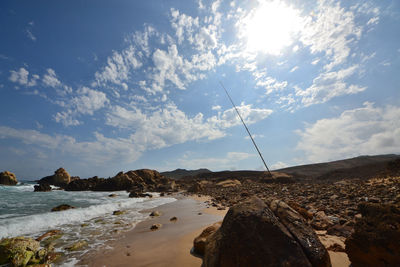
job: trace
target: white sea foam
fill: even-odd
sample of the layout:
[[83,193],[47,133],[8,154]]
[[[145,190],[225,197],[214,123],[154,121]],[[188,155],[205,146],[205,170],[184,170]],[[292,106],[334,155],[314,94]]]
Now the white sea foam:
[[[2,218],[0,221],[0,238],[5,237],[9,237],[21,235],[30,235],[48,230],[53,228],[57,228],[63,225],[70,224],[77,224],[103,215],[110,214],[116,210],[123,210],[128,209],[136,212],[145,209],[153,208],[163,204],[169,203],[176,200],[173,198],[157,198],[149,200],[142,198],[119,198],[116,200],[112,200],[113,202],[89,206],[90,207],[72,209],[58,212],[49,212],[11,218]],[[132,217],[131,220],[140,219]],[[131,216],[135,216],[135,213],[131,213]],[[109,197],[106,202],[111,201]]]

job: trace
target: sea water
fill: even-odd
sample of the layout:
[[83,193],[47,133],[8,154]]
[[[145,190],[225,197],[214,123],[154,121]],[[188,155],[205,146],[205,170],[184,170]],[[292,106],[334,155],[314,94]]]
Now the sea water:
[[[129,193],[122,191],[112,192],[117,197],[109,197],[110,192],[96,192],[88,191],[70,192],[62,190],[55,190],[48,192],[34,192],[34,183],[20,183],[15,186],[0,186],[0,239],[5,237],[26,236],[36,238],[50,230],[57,229],[63,232],[63,236],[55,241],[56,251],[61,251],[66,254],[61,263],[54,265],[74,265],[79,258],[85,254],[97,249],[106,248],[105,241],[114,239],[120,234],[134,228],[137,223],[148,218],[148,214],[139,211],[155,208],[155,207],[177,200],[170,197],[159,197],[158,193],[153,193],[154,198],[128,198]],[[80,240],[88,241],[88,246],[82,250],[74,252],[66,252],[65,248]],[[62,204],[68,204],[76,208],[57,212],[51,212],[52,208]],[[112,215],[115,210],[122,210],[126,212],[121,215]]]

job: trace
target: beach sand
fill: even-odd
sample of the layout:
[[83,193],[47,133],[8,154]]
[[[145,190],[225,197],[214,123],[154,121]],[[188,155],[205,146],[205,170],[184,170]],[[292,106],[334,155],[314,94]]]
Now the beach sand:
[[[114,249],[101,250],[86,256],[79,262],[79,265],[98,266],[195,266],[201,266],[202,260],[190,254],[193,244],[194,238],[201,233],[204,228],[218,221],[221,221],[227,210],[218,210],[214,207],[207,208],[207,205],[203,202],[208,200],[208,197],[185,197],[176,195],[177,201],[163,205],[154,209],[147,211],[149,213],[154,210],[160,211],[162,215],[158,217],[151,218],[138,224],[132,231],[123,234],[114,241],[110,241],[106,244]],[[161,229],[154,231],[150,230],[151,224],[162,224]],[[179,219],[175,222],[171,222],[170,218],[175,217]]]

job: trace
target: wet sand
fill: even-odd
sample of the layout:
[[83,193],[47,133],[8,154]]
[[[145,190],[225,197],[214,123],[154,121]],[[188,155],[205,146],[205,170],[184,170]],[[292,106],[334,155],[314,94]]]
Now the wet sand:
[[[154,217],[138,224],[133,230],[122,235],[114,241],[110,241],[106,244],[114,249],[101,250],[86,256],[79,262],[79,265],[98,266],[186,266],[201,266],[202,260],[190,254],[193,244],[193,239],[202,232],[204,228],[218,221],[221,221],[227,210],[218,210],[214,207],[209,207],[203,202],[209,199],[206,197],[196,198],[198,197],[185,197],[177,195],[178,200],[172,203],[166,204],[151,210],[145,212],[149,213],[154,210],[160,211],[162,215],[158,217]],[[161,229],[154,231],[150,230],[151,224],[162,224]],[[170,218],[175,217],[179,219],[175,222],[171,222]]]

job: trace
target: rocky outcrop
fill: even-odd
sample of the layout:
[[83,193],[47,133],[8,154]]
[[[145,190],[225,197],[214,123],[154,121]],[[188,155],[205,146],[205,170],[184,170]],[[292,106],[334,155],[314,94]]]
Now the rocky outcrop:
[[105,179],[103,178],[99,178],[96,176],[94,176],[94,177],[86,179],[76,179],[70,182],[65,188],[66,191],[91,191],[95,189],[97,185],[103,183]]
[[0,265],[6,264],[10,264],[13,266],[30,266],[38,264],[47,264],[54,260],[53,253],[54,255],[53,249],[49,248],[40,248],[40,243],[32,238],[24,237],[16,237],[14,238],[5,238],[0,240]]
[[176,190],[176,185],[174,181],[164,177],[154,170],[144,169],[139,169],[141,170],[129,171],[125,173],[119,172],[116,176],[107,179],[95,177],[87,179],[78,179],[70,182],[64,189],[68,191],[84,191],[88,190],[97,191],[114,191],[125,190],[134,193],[132,193],[131,197],[143,197],[141,194],[146,191],[152,191],[167,192]]
[[354,227],[354,232],[346,241],[346,250],[353,267],[364,266],[400,266],[400,209],[393,205],[383,205],[371,203],[363,203],[359,205],[359,210],[363,217],[357,221]]
[[298,213],[282,202],[271,202],[271,206],[277,215],[270,209],[264,201],[254,197],[230,208],[222,223],[221,227],[213,234],[208,237],[206,242],[203,266],[292,266],[331,266],[330,261],[326,250],[319,241],[318,238],[304,220]]
[[51,213],[52,212],[62,211],[70,209],[74,209],[75,207],[72,206],[67,204],[62,204],[58,206],[51,209]]
[[16,185],[18,182],[16,177],[15,174],[8,171],[3,171],[5,172],[0,172],[0,184],[3,185]]
[[48,192],[52,190],[50,185],[48,184],[38,184],[40,185],[35,185],[34,188],[34,192]]
[[55,171],[54,175],[48,176],[43,178],[38,181],[39,184],[46,184],[53,185],[65,188],[71,181],[71,178],[68,172],[63,168],[60,168]]

